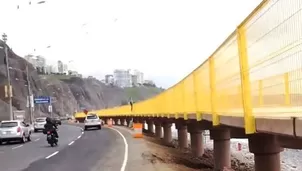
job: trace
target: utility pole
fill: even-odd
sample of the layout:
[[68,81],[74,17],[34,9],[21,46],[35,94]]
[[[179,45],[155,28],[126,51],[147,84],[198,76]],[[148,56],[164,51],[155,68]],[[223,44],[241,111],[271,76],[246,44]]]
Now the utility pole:
[[33,120],[33,113],[32,106],[33,108],[31,98],[32,96],[30,84],[29,73],[28,65],[26,62],[26,66],[27,82],[28,98],[29,107],[30,117],[30,124],[32,124]]
[[4,42],[4,50],[5,54],[6,68],[7,74],[8,84],[7,88],[8,92],[9,104],[9,112],[10,120],[13,120],[14,118],[12,108],[12,90],[10,76],[9,67],[8,52],[7,43],[6,45],[7,39],[7,35],[4,33],[2,36],[2,38]]

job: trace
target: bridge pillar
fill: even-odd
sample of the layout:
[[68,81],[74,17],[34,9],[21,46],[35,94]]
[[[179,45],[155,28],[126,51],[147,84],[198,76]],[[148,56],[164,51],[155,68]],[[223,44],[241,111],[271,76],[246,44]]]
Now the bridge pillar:
[[118,124],[119,119],[115,118],[113,119],[115,123],[115,125],[119,125]]
[[164,132],[164,137],[163,139],[165,144],[168,145],[172,143],[172,131],[171,129],[172,123],[168,122],[164,122],[163,126]]
[[131,118],[127,117],[126,120],[127,127],[131,126],[130,125]]
[[210,135],[212,140],[213,138],[214,142],[214,170],[223,170],[223,168],[231,168],[231,164],[230,145],[230,141],[231,137],[230,130],[226,128],[222,129],[216,129],[210,130]]
[[192,154],[196,157],[201,157],[204,153],[203,135],[202,132],[203,132],[200,128],[198,122],[194,123],[192,123],[188,124],[188,128],[190,133],[191,144],[191,148]]
[[281,171],[280,156],[280,152],[284,150],[283,149],[280,145],[279,143],[276,135],[262,134],[254,134],[249,137],[249,148],[250,152],[254,153],[255,167],[255,171]]
[[155,133],[156,137],[160,139],[161,137],[162,139],[163,134],[162,130],[161,123],[160,121],[156,121],[154,122],[155,124]]
[[133,118],[133,123],[139,123],[139,118]]
[[178,133],[178,140],[179,148],[182,150],[186,149],[187,147],[188,149],[188,136],[187,125],[185,123],[181,122],[177,122],[176,124],[176,128]]
[[148,132],[150,133],[154,133],[154,121],[150,119],[147,121],[148,127]]
[[120,118],[120,125],[123,126],[125,125],[125,119],[124,118]]

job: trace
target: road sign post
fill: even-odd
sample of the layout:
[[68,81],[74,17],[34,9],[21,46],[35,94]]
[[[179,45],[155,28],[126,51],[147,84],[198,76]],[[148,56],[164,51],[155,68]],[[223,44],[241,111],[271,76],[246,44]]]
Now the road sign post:
[[51,106],[52,101],[52,97],[48,96],[38,96],[34,98],[34,104],[46,104],[50,105],[48,107],[48,111],[50,114],[52,119],[53,116],[51,115],[53,115],[52,112],[52,104]]
[[40,97],[35,97],[34,99],[34,103],[37,104],[51,104],[51,97],[47,96],[38,96]]

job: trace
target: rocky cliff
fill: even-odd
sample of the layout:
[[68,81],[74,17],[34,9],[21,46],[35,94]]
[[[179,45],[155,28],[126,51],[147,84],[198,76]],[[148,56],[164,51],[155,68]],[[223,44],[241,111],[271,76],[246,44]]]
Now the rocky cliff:
[[[30,113],[26,107],[26,98],[28,94],[28,87],[26,65],[28,65],[28,74],[31,90],[35,96],[50,96],[54,97],[52,105],[54,114],[62,116],[66,114],[72,114],[76,111],[80,111],[82,107],[90,110],[106,108],[120,105],[128,101],[129,97],[133,97],[135,101],[143,100],[153,96],[162,91],[161,89],[150,87],[146,87],[128,88],[124,89],[112,86],[108,86],[96,79],[92,79],[75,77],[58,75],[39,75],[34,67],[22,58],[17,55],[9,48],[9,61],[11,81],[13,89],[13,106],[14,110],[26,110],[27,119]],[[9,111],[8,100],[4,95],[4,87],[7,83],[7,74],[4,60],[5,54],[3,49],[0,49],[0,96],[0,120],[7,119]],[[48,105],[39,104],[41,105],[35,105],[34,112],[35,117],[49,115],[48,110]]]

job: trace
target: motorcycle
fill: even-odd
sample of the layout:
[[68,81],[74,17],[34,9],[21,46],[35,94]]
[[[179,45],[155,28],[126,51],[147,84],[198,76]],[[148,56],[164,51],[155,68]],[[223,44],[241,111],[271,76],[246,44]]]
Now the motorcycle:
[[53,132],[49,131],[47,133],[47,141],[51,146],[52,148],[55,144],[57,147],[58,143],[58,140],[55,136]]

